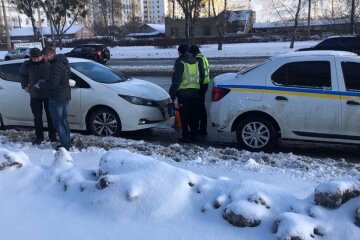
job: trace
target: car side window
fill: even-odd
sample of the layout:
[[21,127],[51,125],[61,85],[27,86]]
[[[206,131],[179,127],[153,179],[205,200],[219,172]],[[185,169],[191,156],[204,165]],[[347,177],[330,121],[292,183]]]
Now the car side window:
[[290,86],[294,87],[309,88],[324,88],[331,89],[331,69],[330,62],[326,61],[305,61],[303,62],[298,62],[288,63],[282,66],[272,74],[271,78],[275,85]]
[[360,67],[360,63],[352,62],[342,62],[341,64],[342,68],[343,76],[345,82],[345,86],[347,91],[360,91],[360,70],[359,72]]
[[21,63],[18,63],[14,64],[8,64],[0,65],[0,77],[5,80],[10,81],[18,82],[22,81],[20,79],[19,71],[21,66]]
[[74,47],[73,52],[77,53],[81,52],[81,48],[75,48]]
[[71,79],[75,80],[76,81],[76,85],[75,86],[79,88],[90,88],[90,85],[80,77],[74,73],[72,71],[70,78]]
[[88,53],[93,51],[93,48],[91,47],[85,46],[87,47],[82,47],[82,52],[87,52]]
[[317,45],[317,47],[324,48],[333,48],[337,46],[339,44],[337,44],[335,39],[329,39],[325,40]]

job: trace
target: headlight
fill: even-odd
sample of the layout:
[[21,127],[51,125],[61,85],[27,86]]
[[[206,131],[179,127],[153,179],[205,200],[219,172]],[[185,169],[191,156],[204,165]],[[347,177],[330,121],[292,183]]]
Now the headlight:
[[138,97],[123,95],[119,94],[120,97],[133,104],[140,105],[156,107],[157,105],[157,103],[155,101],[148,99]]

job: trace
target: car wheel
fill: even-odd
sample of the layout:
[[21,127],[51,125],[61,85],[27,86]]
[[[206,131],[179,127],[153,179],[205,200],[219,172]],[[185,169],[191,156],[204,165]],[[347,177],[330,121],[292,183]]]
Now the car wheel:
[[7,61],[11,60],[11,58],[7,56],[5,57],[5,61]]
[[92,113],[90,116],[88,124],[91,134],[99,136],[117,136],[120,134],[121,128],[121,123],[117,114],[113,111],[109,109],[101,109]]
[[238,141],[244,149],[252,151],[259,151],[268,150],[272,148],[275,144],[277,140],[277,134],[275,129],[272,123],[265,118],[257,117],[249,117],[240,122],[237,128],[236,132],[236,136]]

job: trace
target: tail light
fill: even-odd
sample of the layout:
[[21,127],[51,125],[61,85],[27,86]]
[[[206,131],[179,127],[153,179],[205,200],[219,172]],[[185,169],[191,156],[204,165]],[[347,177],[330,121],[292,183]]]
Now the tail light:
[[210,99],[214,102],[218,101],[228,94],[231,90],[226,88],[213,87],[212,94],[212,99]]
[[101,51],[97,51],[96,53],[100,58],[102,56],[102,52]]

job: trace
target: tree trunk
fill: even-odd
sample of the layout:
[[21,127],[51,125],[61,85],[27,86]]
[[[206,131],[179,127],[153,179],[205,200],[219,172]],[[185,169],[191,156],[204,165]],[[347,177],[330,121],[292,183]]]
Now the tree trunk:
[[296,37],[298,25],[299,14],[301,9],[301,0],[298,0],[298,4],[296,13],[295,15],[293,33],[291,42],[290,47],[290,48],[294,48],[294,44]]
[[222,44],[223,46],[222,39],[223,41],[222,34],[222,30],[220,26],[219,25],[217,26],[218,30],[218,50],[222,50]]
[[311,35],[311,28],[310,24],[311,20],[311,6],[312,0],[308,0],[308,39],[310,39]]
[[34,40],[35,42],[38,41],[39,37],[38,38],[38,33],[36,25],[35,19],[31,18],[31,20],[30,18],[33,30],[34,36]]
[[351,14],[350,18],[351,16],[350,23],[350,34],[355,35],[355,0],[352,0],[351,3]]
[[186,42],[189,43],[189,18],[187,14],[185,16],[185,32]]
[[62,36],[61,32],[58,36],[59,47],[61,51],[63,48]]

